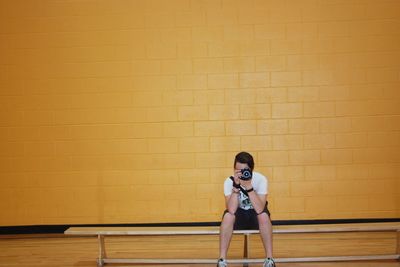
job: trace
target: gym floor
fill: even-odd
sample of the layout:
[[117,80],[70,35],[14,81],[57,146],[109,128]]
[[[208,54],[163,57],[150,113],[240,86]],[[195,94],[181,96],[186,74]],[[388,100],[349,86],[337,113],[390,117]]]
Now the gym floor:
[[[0,236],[0,266],[37,267],[59,267],[68,266],[95,267],[98,254],[98,245],[96,237],[67,237],[61,234],[54,235],[28,235]],[[202,237],[173,238],[155,237],[137,239],[130,237],[117,237],[106,240],[107,254],[111,257],[166,258],[183,257],[202,258],[218,258],[218,241],[217,237],[206,236]],[[391,237],[376,233],[377,235],[368,237],[368,241],[372,241],[373,247],[368,249],[363,242],[367,237],[361,237],[357,240],[347,242],[345,235],[325,237],[314,235],[300,238],[285,236],[284,240],[277,237],[274,241],[275,257],[295,257],[315,255],[320,256],[332,253],[340,253],[340,255],[352,255],[345,252],[354,253],[350,248],[359,248],[366,253],[361,255],[368,255],[369,251],[373,248],[377,254],[387,254],[394,253],[396,246]],[[279,263],[278,267],[377,267],[400,267],[400,261],[367,261],[362,262],[327,262],[305,263]],[[229,257],[234,258],[242,257],[242,239],[233,237]],[[251,250],[250,257],[263,257],[263,251],[259,241],[256,237],[250,245],[255,249]],[[150,266],[186,267],[191,266],[216,266],[212,264],[196,264],[182,265],[145,265]],[[142,265],[120,265],[111,264],[105,266],[144,266]],[[261,264],[251,264],[250,267],[261,266]],[[337,246],[339,241],[344,246]],[[237,264],[230,266],[242,266]],[[336,239],[336,243],[332,241]]]

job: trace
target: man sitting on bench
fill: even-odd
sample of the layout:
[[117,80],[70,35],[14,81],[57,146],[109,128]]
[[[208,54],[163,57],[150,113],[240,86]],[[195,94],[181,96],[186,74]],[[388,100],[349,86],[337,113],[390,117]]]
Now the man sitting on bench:
[[268,209],[267,195],[268,183],[267,178],[261,174],[253,171],[254,167],[254,160],[251,154],[245,152],[241,152],[236,155],[234,162],[234,175],[227,178],[224,183],[224,193],[226,201],[226,209],[224,212],[220,228],[220,259],[218,260],[217,267],[227,267],[226,257],[229,245],[231,241],[233,230],[259,230],[266,255],[263,267],[275,267],[275,263],[272,254],[272,224],[270,218],[270,213]]

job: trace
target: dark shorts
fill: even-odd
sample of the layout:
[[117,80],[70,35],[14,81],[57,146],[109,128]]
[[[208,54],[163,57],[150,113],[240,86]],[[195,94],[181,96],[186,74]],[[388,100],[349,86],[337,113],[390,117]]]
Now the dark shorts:
[[[240,208],[238,208],[235,214],[235,219],[234,230],[258,230],[259,228],[257,214],[254,209],[245,210]],[[264,209],[262,212],[263,213],[265,212],[268,216],[269,217],[270,217],[270,213],[268,209],[268,202],[266,202]],[[229,211],[225,210],[223,216]]]

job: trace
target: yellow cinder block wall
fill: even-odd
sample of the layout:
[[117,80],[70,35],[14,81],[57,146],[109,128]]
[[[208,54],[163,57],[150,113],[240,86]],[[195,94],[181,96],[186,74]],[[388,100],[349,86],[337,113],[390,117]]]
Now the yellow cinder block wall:
[[0,0],[0,225],[66,224],[83,223],[131,223],[219,221],[224,207],[222,183],[231,174],[234,154],[242,150],[252,152],[256,160],[256,169],[269,177],[271,209],[275,220],[400,217],[400,1],[316,0],[281,1],[241,0],[51,1],[12,1]]

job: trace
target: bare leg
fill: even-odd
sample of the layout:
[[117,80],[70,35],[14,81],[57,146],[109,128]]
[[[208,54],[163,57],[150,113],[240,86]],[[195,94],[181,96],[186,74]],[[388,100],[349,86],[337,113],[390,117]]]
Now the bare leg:
[[270,219],[268,215],[264,212],[258,215],[259,228],[262,241],[266,255],[269,259],[273,257],[272,236],[272,224]]
[[226,213],[223,217],[220,228],[220,258],[225,259],[226,259],[227,253],[231,240],[233,232],[233,228],[235,220],[235,216],[229,213]]

